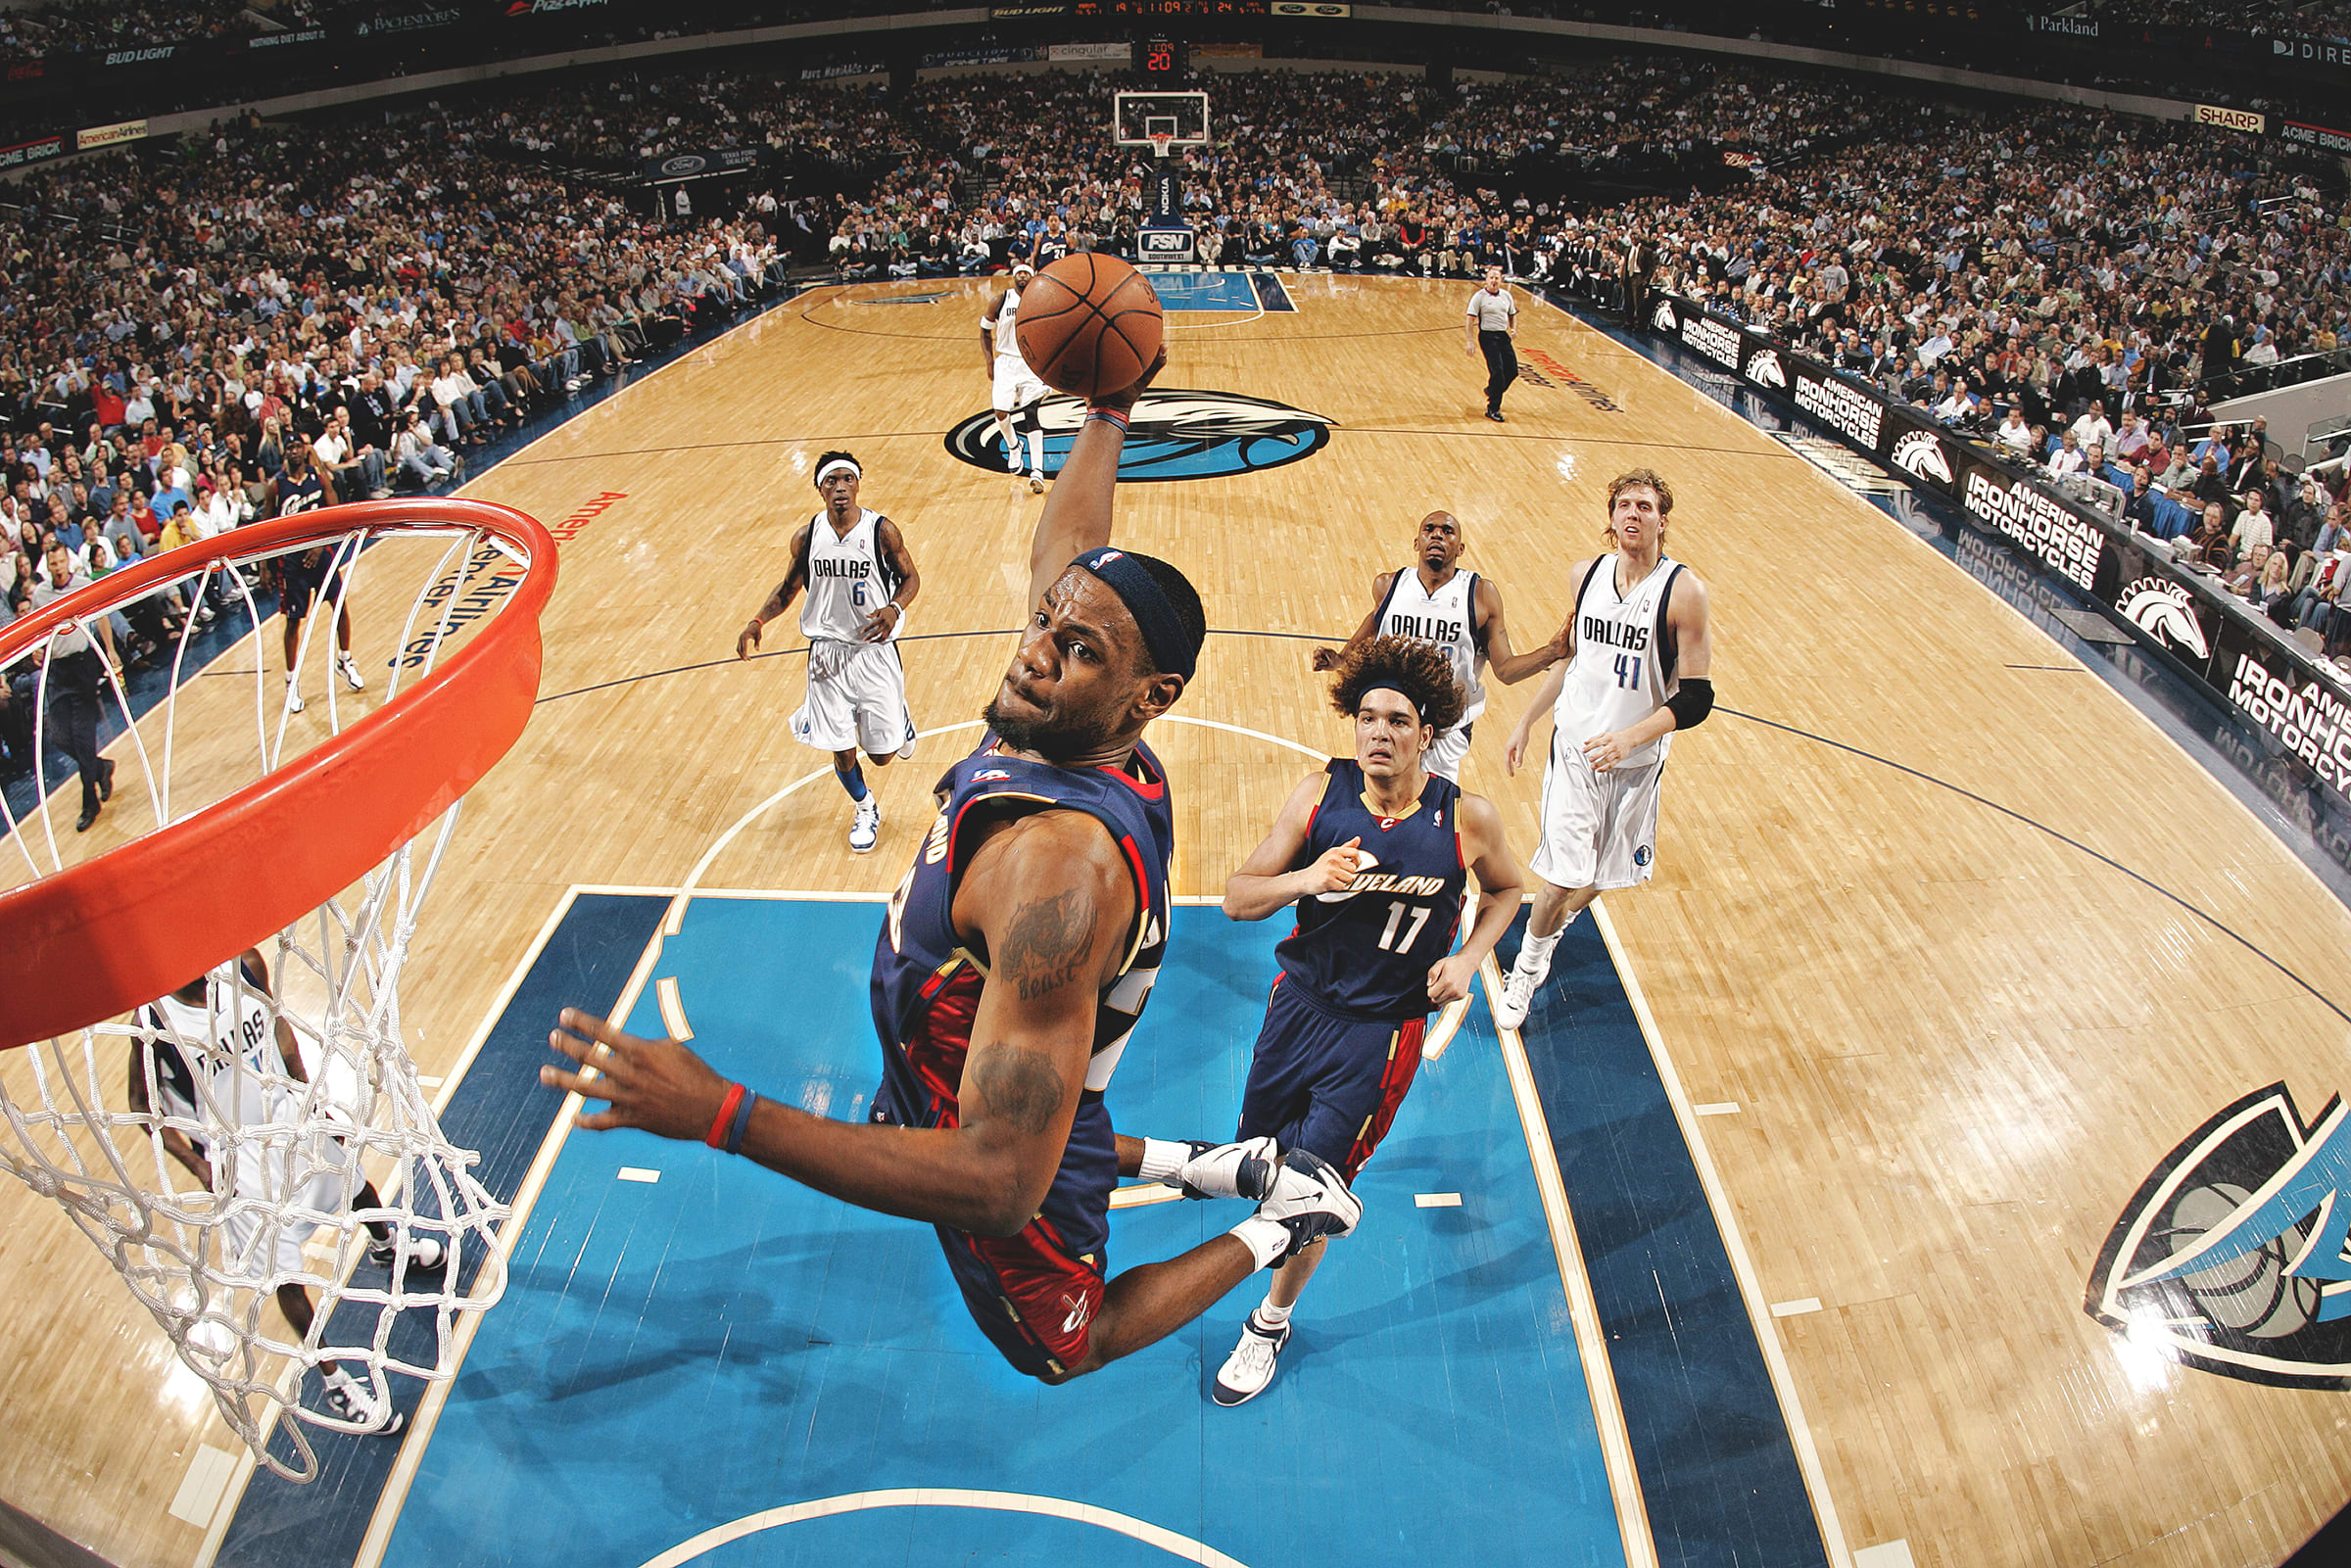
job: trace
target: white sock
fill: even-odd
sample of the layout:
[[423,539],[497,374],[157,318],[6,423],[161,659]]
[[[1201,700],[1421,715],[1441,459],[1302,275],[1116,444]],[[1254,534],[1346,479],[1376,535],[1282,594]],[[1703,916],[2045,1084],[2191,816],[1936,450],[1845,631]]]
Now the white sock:
[[1525,936],[1512,968],[1524,973],[1533,973],[1538,966],[1547,963],[1564,928],[1563,925],[1561,930],[1543,937]]
[[358,1393],[359,1387],[349,1373],[338,1363],[334,1368],[325,1372],[322,1380],[326,1386]]
[[1279,1327],[1287,1322],[1292,1312],[1292,1307],[1275,1305],[1270,1296],[1256,1308],[1256,1315],[1263,1324],[1270,1327]]
[[1041,430],[1032,430],[1027,434],[1026,439],[1030,461],[1030,468],[1032,473],[1041,472],[1041,460],[1042,439]]
[[1276,1220],[1253,1215],[1234,1227],[1227,1233],[1245,1242],[1254,1256],[1256,1268],[1266,1268],[1279,1260],[1288,1250],[1291,1240],[1288,1230]]
[[1145,1180],[1164,1180],[1176,1175],[1191,1157],[1191,1147],[1187,1142],[1145,1138],[1138,1175]]

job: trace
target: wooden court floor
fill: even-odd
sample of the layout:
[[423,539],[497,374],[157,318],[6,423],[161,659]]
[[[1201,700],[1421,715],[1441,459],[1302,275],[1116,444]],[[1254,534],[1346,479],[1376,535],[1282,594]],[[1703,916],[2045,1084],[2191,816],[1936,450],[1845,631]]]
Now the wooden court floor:
[[[2351,1496],[2343,1394],[2240,1383],[2152,1356],[2084,1314],[2084,1288],[2109,1227],[2157,1162],[2222,1106],[2282,1079],[2310,1112],[2345,1086],[2351,917],[2235,800],[2120,697],[1946,559],[1713,402],[1562,312],[1524,301],[1520,355],[1550,385],[1519,384],[1499,428],[1480,417],[1483,365],[1463,354],[1463,284],[1286,278],[1295,312],[1172,315],[1170,386],[1272,399],[1334,422],[1321,451],[1263,472],[1124,488],[1119,539],[1190,570],[1216,632],[1182,712],[1237,728],[1172,727],[1154,737],[1178,784],[1177,893],[1216,894],[1302,771],[1297,757],[1244,732],[1344,745],[1300,634],[1345,635],[1426,509],[1454,511],[1521,645],[1548,636],[1567,606],[1569,563],[1596,550],[1608,477],[1647,464],[1676,489],[1668,549],[1707,580],[1715,612],[1717,716],[1674,751],[1655,883],[1603,901],[1684,1103],[1683,1128],[1716,1171],[1761,1338],[1784,1354],[1783,1395],[1834,1560],[1898,1541],[1917,1565],[2275,1564]],[[973,718],[1003,668],[1037,499],[949,454],[946,432],[984,407],[976,285],[821,290],[699,349],[497,465],[467,491],[553,522],[601,504],[563,548],[539,712],[520,745],[473,794],[412,957],[403,1002],[422,1071],[449,1069],[564,889],[575,883],[877,891],[902,871],[947,741],[878,778],[886,817],[879,853],[846,852],[847,802],[824,780],[758,813],[780,788],[826,764],[786,730],[802,686],[797,658],[731,659],[734,635],[783,572],[818,451],[845,446],[866,464],[864,501],[898,520],[925,577],[903,650],[919,726]],[[12,1186],[0,1195],[0,1496],[125,1568],[189,1564],[204,1533],[168,1512],[199,1445],[232,1446],[194,1379],[173,1373],[163,1337],[58,1214]],[[1532,844],[1537,777],[1503,775],[1503,743],[1532,688],[1497,689],[1463,783],[1499,800],[1521,852]],[[361,609],[361,662],[380,669],[395,628]],[[887,308],[866,302],[896,291],[947,298]]]

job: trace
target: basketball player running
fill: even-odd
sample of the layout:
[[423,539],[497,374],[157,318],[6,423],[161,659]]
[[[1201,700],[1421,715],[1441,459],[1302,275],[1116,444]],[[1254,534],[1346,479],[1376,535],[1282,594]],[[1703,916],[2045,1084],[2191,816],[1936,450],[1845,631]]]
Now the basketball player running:
[[781,615],[804,588],[807,594],[799,625],[810,645],[806,697],[790,722],[795,739],[832,754],[837,777],[854,804],[848,845],[857,854],[875,848],[881,819],[879,801],[867,784],[857,755],[861,743],[877,768],[915,753],[915,733],[907,703],[902,661],[894,643],[922,580],[895,522],[858,504],[862,467],[846,451],[821,453],[814,482],[826,507],[794,532],[790,571],[737,640],[738,658],[747,658],[759,644],[763,624]]
[[1033,266],[1027,261],[1016,261],[1012,266],[1010,288],[997,296],[981,321],[984,370],[991,379],[991,410],[1005,450],[1008,470],[1020,472],[1022,439],[1015,428],[1026,429],[1031,492],[1041,493],[1046,489],[1041,471],[1042,433],[1036,406],[1050,390],[1029,367],[1018,345],[1016,318],[1023,286],[1035,275]]
[[1494,422],[1505,422],[1501,409],[1502,397],[1518,374],[1514,346],[1516,302],[1506,290],[1501,266],[1488,266],[1483,287],[1471,295],[1465,317],[1467,332],[1465,351],[1473,358],[1482,352],[1489,371],[1485,417]]
[[1537,674],[1561,657],[1564,650],[1549,644],[1524,654],[1511,653],[1500,592],[1490,579],[1458,567],[1465,543],[1460,524],[1449,512],[1433,511],[1421,519],[1415,537],[1418,565],[1380,574],[1372,580],[1372,609],[1342,648],[1317,647],[1311,658],[1315,671],[1330,671],[1374,637],[1407,637],[1431,643],[1447,656],[1464,700],[1459,720],[1440,734],[1425,758],[1428,771],[1457,784],[1486,694],[1480,677],[1488,669],[1507,686]]
[[[1262,920],[1295,904],[1297,927],[1275,949],[1280,968],[1255,1047],[1237,1136],[1272,1138],[1281,1149],[1312,1151],[1352,1181],[1384,1137],[1417,1071],[1427,1013],[1463,997],[1520,904],[1521,880],[1494,805],[1428,769],[1427,757],[1460,717],[1463,696],[1445,652],[1417,639],[1382,636],[1352,646],[1336,661],[1331,704],[1355,722],[1354,757],[1334,758],[1296,786],[1270,833],[1229,879],[1223,908],[1232,920]],[[1291,1309],[1321,1259],[1318,1241],[1275,1268],[1267,1298],[1251,1314],[1212,1389],[1216,1403],[1234,1406],[1265,1390],[1289,1336]],[[1482,893],[1476,922],[1459,952],[1453,951],[1465,875],[1474,871]]]
[[1578,591],[1564,638],[1571,661],[1551,671],[1510,738],[1505,767],[1513,774],[1525,753],[1537,712],[1553,705],[1554,730],[1542,786],[1542,837],[1531,864],[1537,879],[1525,936],[1494,1012],[1500,1027],[1522,1024],[1563,928],[1603,891],[1645,883],[1653,874],[1660,780],[1673,734],[1703,722],[1713,704],[1708,598],[1703,583],[1662,551],[1673,493],[1655,471],[1639,467],[1610,484],[1607,532],[1616,549],[1570,569]]
[[[271,1026],[266,964],[258,949],[248,949],[239,959],[198,978],[133,1016],[140,1034],[129,1044],[128,1104],[135,1114],[210,1125],[217,1119],[236,1126],[299,1120],[301,1104],[274,1079],[309,1080],[290,1023],[280,1015]],[[258,1281],[281,1275],[274,1297],[297,1340],[309,1341],[316,1305],[304,1283],[281,1277],[308,1272],[302,1249],[317,1225],[282,1215],[295,1170],[289,1150],[247,1148],[233,1162],[233,1193],[217,1189],[210,1143],[168,1124],[159,1131],[163,1148],[220,1204],[233,1198],[265,1204],[269,1213],[248,1206],[227,1214],[221,1267]],[[398,1434],[406,1417],[379,1404],[377,1394],[332,1360],[320,1362],[328,1414],[363,1426],[384,1418],[374,1435]],[[327,1213],[342,1209],[345,1183],[359,1171],[339,1141],[314,1163],[306,1160],[299,1207]],[[390,1223],[372,1220],[368,1260],[385,1268],[394,1263],[399,1243]],[[436,1239],[411,1236],[407,1245],[408,1267],[428,1270],[442,1266],[446,1251]],[[362,1180],[351,1206],[360,1211],[385,1207],[372,1183]]]
[[[343,576],[348,560],[335,545],[323,545],[285,557],[281,569],[281,598],[288,710],[298,714],[306,709],[296,682],[302,628],[314,602],[333,605],[336,615],[337,653],[334,667],[354,691],[363,690],[365,684],[351,653],[351,616]],[[285,449],[285,469],[269,483],[271,516],[285,516],[337,504],[332,479],[313,463],[308,442],[290,442]]]
[[[578,1010],[565,1010],[550,1044],[584,1069],[542,1069],[541,1081],[608,1104],[576,1121],[590,1130],[627,1126],[729,1149],[853,1205],[933,1223],[972,1316],[1015,1368],[1056,1384],[1137,1351],[1192,1319],[1248,1275],[1319,1237],[1349,1230],[1361,1210],[1336,1173],[1302,1152],[1273,1164],[1261,1147],[1166,1145],[1180,1157],[1145,1171],[1146,1144],[1114,1136],[1102,1095],[1149,994],[1167,942],[1173,813],[1168,781],[1142,732],[1183,694],[1206,632],[1196,594],[1173,565],[1110,546],[1118,462],[1128,411],[1165,357],[1131,387],[1094,401],[1032,539],[1030,625],[984,716],[993,734],[940,780],[941,811],[890,903],[876,946],[871,998],[886,1069],[868,1124],[828,1120],[725,1082],[682,1044],[637,1039]],[[1258,1213],[1187,1254],[1107,1278],[1108,1199],[1120,1173],[1177,1177],[1202,1193],[1260,1199]]]

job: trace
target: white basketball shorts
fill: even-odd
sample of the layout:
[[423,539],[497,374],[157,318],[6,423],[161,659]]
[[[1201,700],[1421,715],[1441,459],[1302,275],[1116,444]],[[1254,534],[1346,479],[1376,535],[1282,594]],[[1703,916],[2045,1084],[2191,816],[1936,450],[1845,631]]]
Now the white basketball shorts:
[[1025,360],[1018,356],[998,354],[994,360],[992,406],[995,410],[1009,412],[1046,397],[1050,390],[1031,369]]
[[1439,734],[1423,757],[1423,764],[1428,772],[1459,785],[1461,769],[1469,751],[1474,721],[1467,721]]
[[[238,1157],[237,1196],[262,1198],[274,1205],[289,1199],[292,1207],[327,1214],[339,1213],[365,1179],[341,1139],[313,1138],[310,1158],[302,1163],[311,1173],[299,1193],[286,1193],[292,1166],[285,1152],[249,1147]],[[256,1285],[319,1271],[323,1265],[306,1264],[303,1249],[320,1223],[248,1208],[232,1211],[223,1222],[222,1273]],[[317,1167],[343,1162],[343,1169]]]
[[1541,837],[1530,868],[1548,882],[1565,889],[1629,887],[1650,880],[1654,868],[1662,760],[1640,768],[1619,767],[1597,775],[1574,743],[1563,741],[1556,734],[1546,767],[1541,799]]
[[794,739],[829,753],[859,747],[872,756],[887,757],[900,750],[915,735],[906,698],[902,662],[893,643],[868,643],[816,640],[810,649],[806,699],[790,721]]

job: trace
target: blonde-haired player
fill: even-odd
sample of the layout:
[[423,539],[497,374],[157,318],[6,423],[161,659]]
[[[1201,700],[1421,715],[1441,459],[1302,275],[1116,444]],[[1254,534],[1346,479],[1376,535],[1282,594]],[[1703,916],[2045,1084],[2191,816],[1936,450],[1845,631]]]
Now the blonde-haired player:
[[1500,1026],[1515,1027],[1524,1021],[1562,929],[1603,891],[1644,883],[1654,871],[1660,780],[1673,733],[1702,723],[1713,706],[1708,594],[1695,574],[1663,552],[1673,492],[1657,473],[1640,467],[1609,484],[1607,535],[1615,549],[1576,566],[1569,574],[1577,586],[1573,610],[1561,635],[1568,660],[1551,670],[1509,740],[1505,768],[1513,774],[1526,751],[1536,715],[1550,706],[1555,724],[1542,785],[1541,839],[1529,865],[1537,879],[1525,935],[1495,1011]]
[[981,322],[984,367],[991,382],[991,410],[1005,450],[1008,470],[1020,472],[1023,437],[1015,424],[1026,426],[1030,489],[1041,494],[1045,488],[1041,468],[1042,433],[1034,408],[1049,390],[1028,365],[1018,344],[1016,319],[1023,287],[1034,276],[1034,267],[1026,260],[1014,261],[1009,288],[995,298]]

